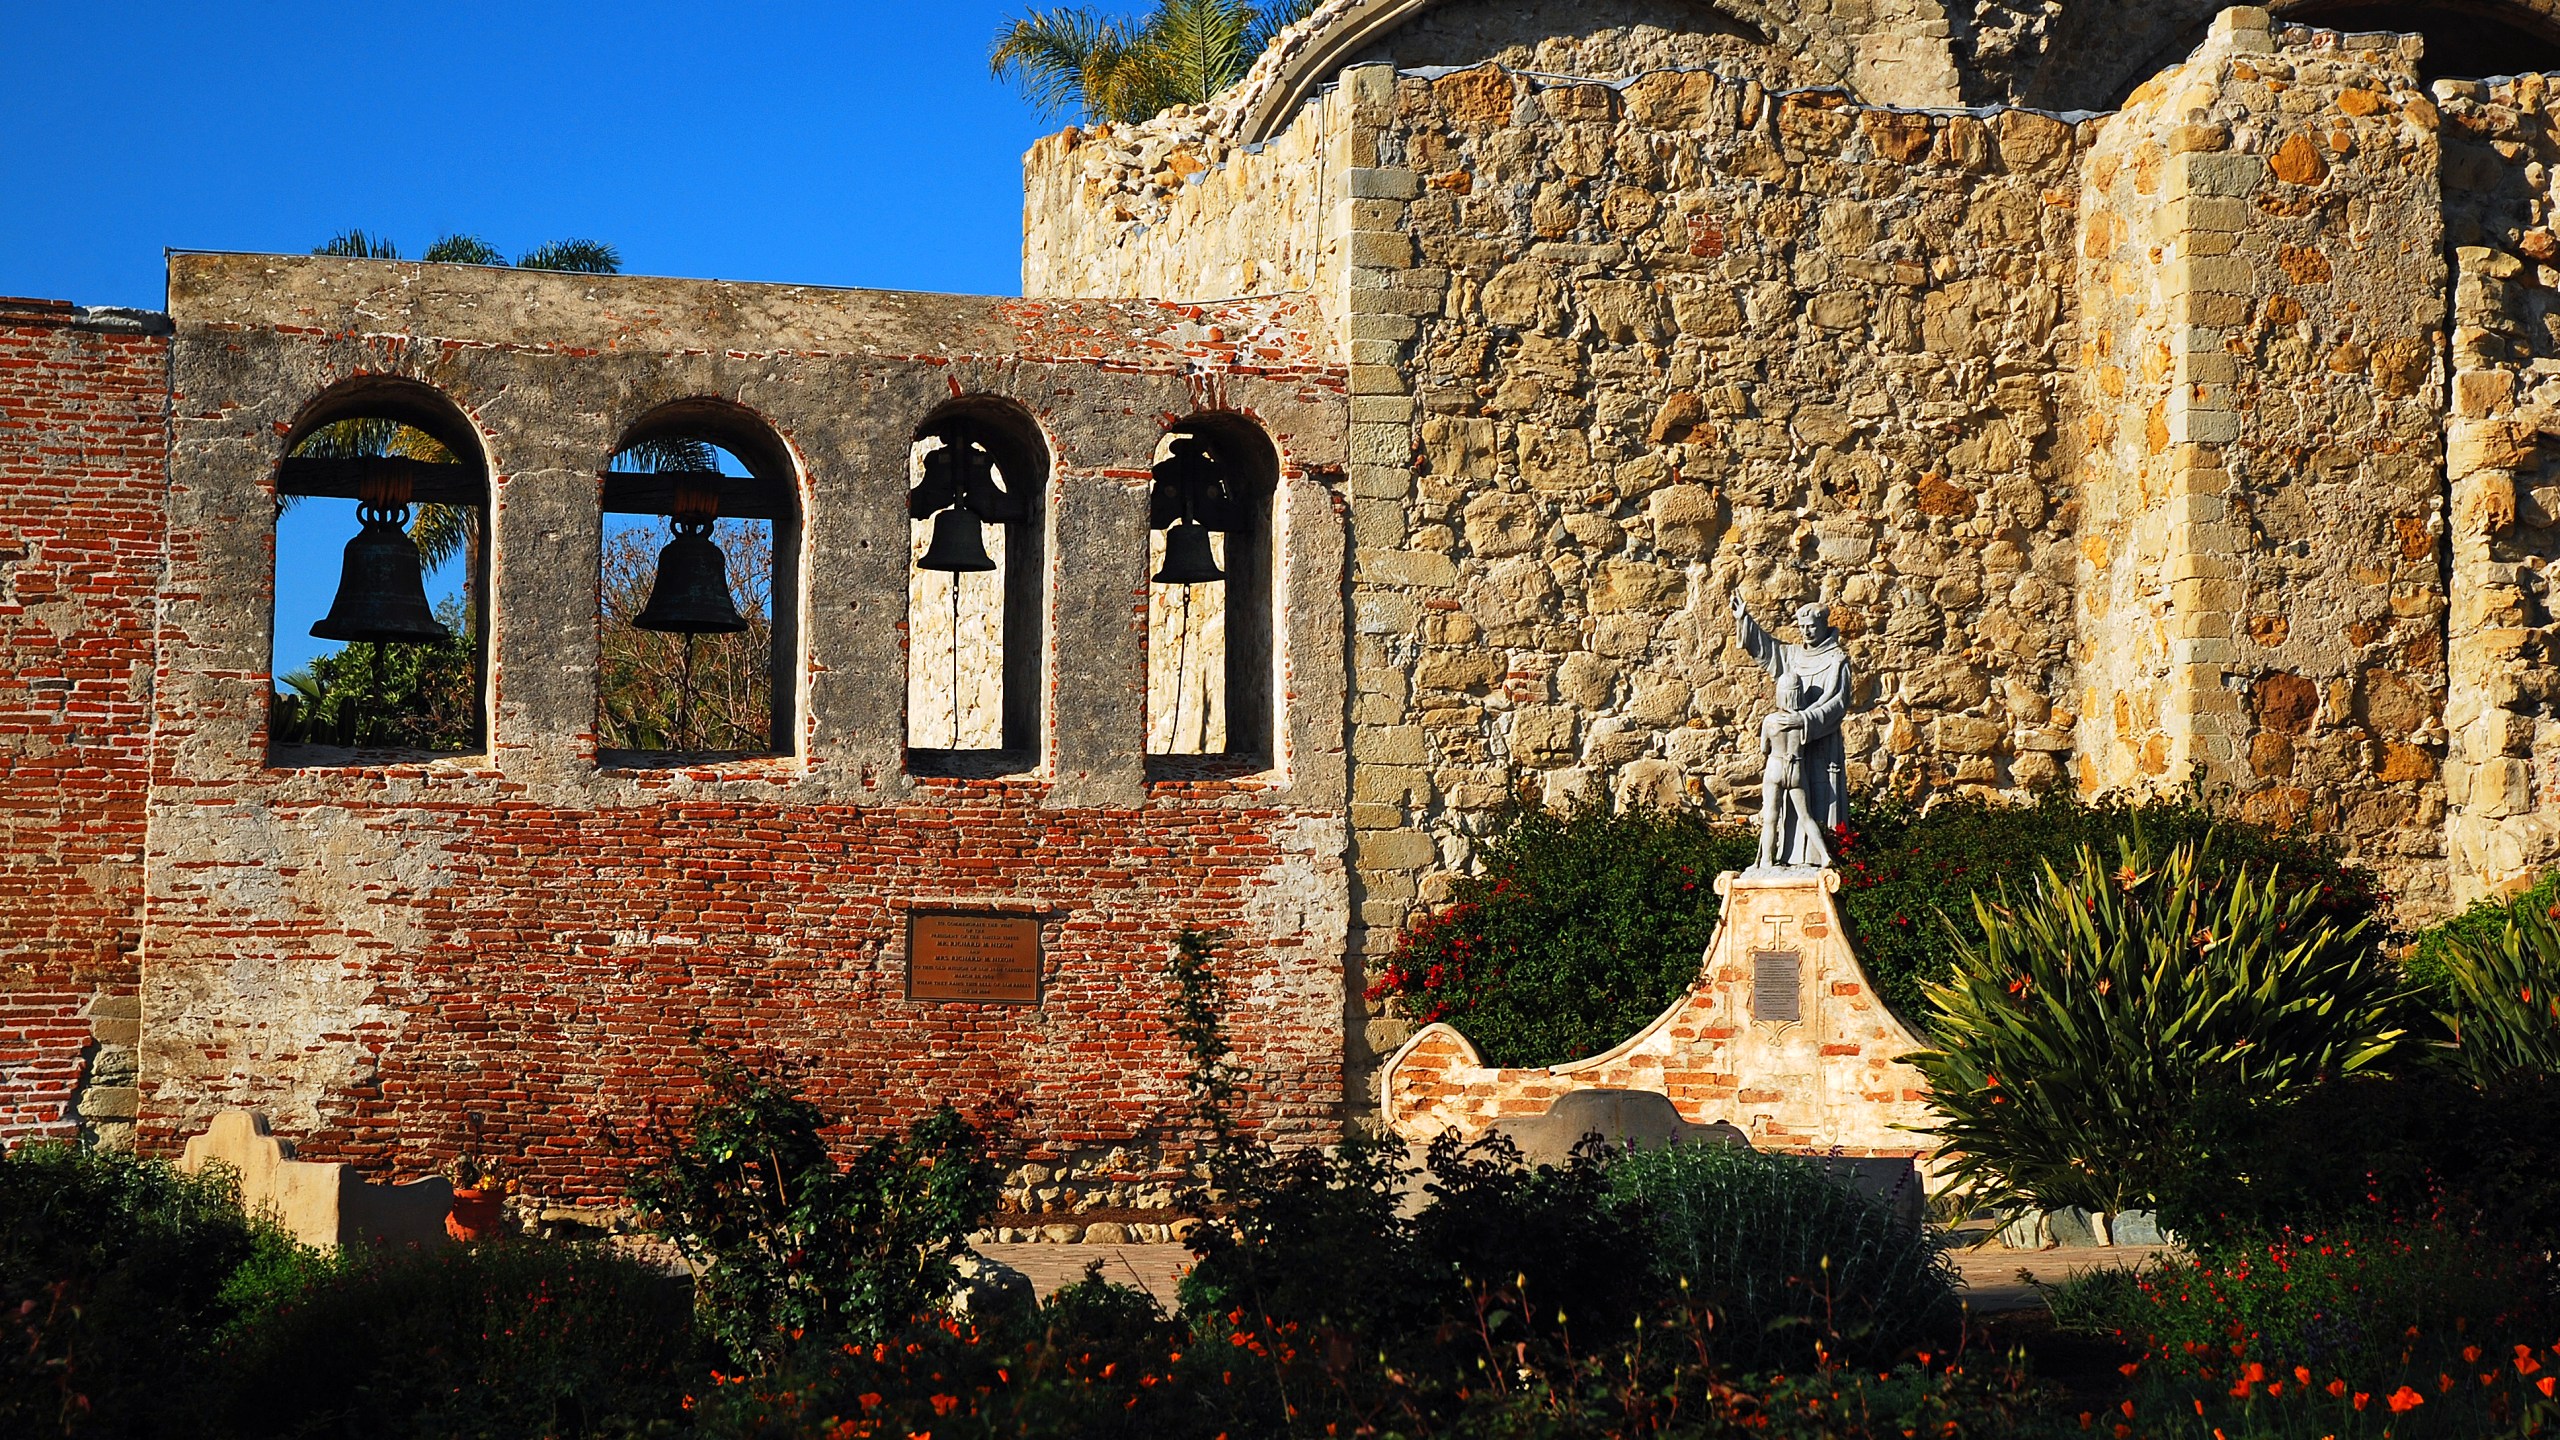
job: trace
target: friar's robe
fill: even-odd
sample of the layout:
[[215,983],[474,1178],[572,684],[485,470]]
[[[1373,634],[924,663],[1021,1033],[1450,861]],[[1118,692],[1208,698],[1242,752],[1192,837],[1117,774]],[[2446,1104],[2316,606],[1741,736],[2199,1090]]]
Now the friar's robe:
[[[1847,711],[1852,683],[1848,653],[1836,634],[1817,646],[1779,641],[1747,615],[1738,618],[1739,638],[1750,656],[1774,677],[1792,673],[1802,688],[1798,717],[1803,721],[1802,782],[1812,813],[1827,831],[1847,823],[1845,745],[1838,728]],[[1778,864],[1816,867],[1824,859],[1804,835],[1790,805],[1779,810]]]

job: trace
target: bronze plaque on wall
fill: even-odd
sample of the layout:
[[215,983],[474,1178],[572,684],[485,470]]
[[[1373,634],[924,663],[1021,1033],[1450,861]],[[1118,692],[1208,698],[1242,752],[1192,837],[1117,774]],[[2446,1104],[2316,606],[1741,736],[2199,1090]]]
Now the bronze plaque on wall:
[[907,999],[1037,1005],[1041,997],[1041,922],[1037,916],[993,912],[915,911],[909,914]]

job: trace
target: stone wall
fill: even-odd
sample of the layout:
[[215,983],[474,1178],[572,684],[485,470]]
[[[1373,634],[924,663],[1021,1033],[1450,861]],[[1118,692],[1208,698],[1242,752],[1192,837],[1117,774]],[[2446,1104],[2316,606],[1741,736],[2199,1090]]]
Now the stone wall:
[[2451,490],[2451,646],[2446,782],[2456,899],[2519,888],[2560,856],[2560,719],[2553,712],[2555,643],[2549,565],[2560,549],[2560,481],[2548,437],[2560,431],[2560,253],[2552,216],[2551,169],[2560,162],[2560,121],[2552,115],[2549,77],[2528,76],[2489,84],[2443,84],[2448,238],[2455,263],[2452,408],[2448,461]]
[[[463,1145],[521,1159],[547,1199],[610,1197],[651,1104],[686,1092],[693,1035],[808,1065],[812,1095],[872,1134],[945,1099],[980,1108],[1019,1102],[1032,1160],[1108,1199],[1110,1148],[1141,1178],[1151,1144],[1182,1125],[1182,1059],[1166,1032],[1162,959],[1182,926],[1226,932],[1253,1123],[1283,1141],[1322,1138],[1340,1121],[1346,891],[1340,684],[1342,521],[1322,477],[1342,466],[1342,378],[1313,355],[1302,301],[1220,307],[1031,303],[275,257],[175,259],[168,634],[158,701],[144,980],[146,1130],[164,1143],[226,1107],[263,1109],[311,1155],[417,1173]],[[412,762],[349,753],[272,763],[266,749],[273,474],[310,406],[349,383],[420,386],[459,408],[492,473],[490,753]],[[721,401],[767,425],[796,472],[805,538],[795,752],[778,758],[626,770],[599,766],[594,728],[598,468],[638,418],[675,399]],[[958,396],[1019,405],[1048,443],[1044,747],[1019,774],[913,775],[904,760],[909,455],[918,423]],[[1165,426],[1205,410],[1250,416],[1278,446],[1288,689],[1277,767],[1251,776],[1161,781],[1145,765],[1146,477]],[[903,995],[906,913],[931,905],[996,908],[1040,917],[1047,964],[1040,1007],[914,1003]]]
[[1366,223],[1407,245],[1400,291],[1356,284],[1351,294],[1445,293],[1409,320],[1352,315],[1352,334],[1401,335],[1378,346],[1397,393],[1371,398],[1355,353],[1352,492],[1357,630],[1353,805],[1365,921],[1380,948],[1416,901],[1432,902],[1513,793],[1555,804],[1593,793],[1730,815],[1755,811],[1766,680],[1736,645],[1728,604],[1737,595],[1775,625],[1801,600],[1826,600],[1855,657],[1860,713],[1844,728],[1852,779],[2005,790],[2054,780],[2069,739],[2072,547],[2072,434],[2055,423],[2072,335],[2077,132],[2054,117],[1861,111],[1826,93],[1779,95],[1702,72],[1654,74],[1619,86],[1559,83],[1488,68],[1381,82],[1380,175],[1410,198],[1372,204]]
[[2088,164],[2082,226],[2085,343],[2080,378],[2089,442],[2079,599],[2083,685],[2079,765],[2083,790],[2159,787],[2197,779],[2240,791],[2242,812],[2279,826],[2301,820],[2344,836],[2416,913],[2443,903],[2441,753],[2445,673],[2445,587],[2440,561],[2442,262],[2435,107],[2416,87],[2412,54],[2385,36],[2349,44],[2331,32],[2270,33],[2266,11],[2229,10],[2195,58],[2153,79],[2106,128]]
[[123,1142],[132,1130],[145,802],[156,595],[163,564],[165,390],[168,344],[159,317],[0,298],[0,1147],[32,1134]]

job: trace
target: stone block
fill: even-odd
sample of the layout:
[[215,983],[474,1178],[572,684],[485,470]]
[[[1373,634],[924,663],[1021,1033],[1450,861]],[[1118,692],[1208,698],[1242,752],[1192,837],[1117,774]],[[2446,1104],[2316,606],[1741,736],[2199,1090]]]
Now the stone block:
[[1514,711],[1512,726],[1512,745],[1516,757],[1525,760],[1570,758],[1574,752],[1580,716],[1573,708],[1562,706],[1530,706]]
[[1595,612],[1634,610],[1668,610],[1678,608],[1687,595],[1687,575],[1678,569],[1639,562],[1610,560],[1601,562],[1595,569],[1589,592],[1589,607]]
[[1364,549],[1358,552],[1357,578],[1369,584],[1390,584],[1443,589],[1453,588],[1459,583],[1456,568],[1448,556],[1433,551]]
[[1438,858],[1437,847],[1430,835],[1419,830],[1357,831],[1354,840],[1354,859],[1363,869],[1416,870],[1435,864]]
[[1346,258],[1349,264],[1368,268],[1403,269],[1412,265],[1415,258],[1413,243],[1409,235],[1394,231],[1356,231],[1351,234]]
[[2173,200],[2185,196],[2245,198],[2252,195],[2267,182],[2270,173],[2267,161],[2255,155],[2219,152],[2188,154],[2172,169],[2168,197]]
[[133,1120],[138,1118],[140,1091],[135,1087],[91,1085],[80,1092],[78,1112],[85,1120]]
[[1400,167],[1351,168],[1346,174],[1346,188],[1350,197],[1356,199],[1374,199],[1412,200],[1421,194],[1421,178],[1412,170]]

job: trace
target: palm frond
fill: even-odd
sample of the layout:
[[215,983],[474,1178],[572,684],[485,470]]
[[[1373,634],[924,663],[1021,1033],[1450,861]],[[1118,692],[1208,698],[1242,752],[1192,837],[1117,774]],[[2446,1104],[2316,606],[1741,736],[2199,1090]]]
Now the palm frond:
[[423,570],[431,572],[475,545],[480,529],[480,511],[478,507],[430,503],[419,507],[409,531],[410,538],[418,548]]
[[420,257],[423,262],[491,266],[504,266],[507,262],[502,252],[480,236],[465,234],[448,234],[439,238]]
[[707,441],[689,437],[676,436],[639,440],[612,457],[610,468],[625,472],[655,473],[717,470],[719,455],[717,449]]
[[576,273],[613,275],[621,273],[622,260],[617,247],[605,242],[573,238],[551,242],[521,256],[516,263],[518,268]]
[[1269,48],[1281,31],[1312,14],[1320,0],[1268,0],[1251,7],[1254,13],[1246,41],[1248,53],[1247,68]]
[[396,246],[389,238],[350,227],[312,251],[313,255],[392,260],[401,258]]
[[1088,119],[1113,118],[1101,98],[1108,92],[1111,73],[1123,64],[1138,33],[1120,19],[1088,9],[1063,7],[1032,11],[1000,30],[990,53],[990,71],[998,79],[1012,84],[1028,103],[1045,114],[1058,115],[1075,109]]
[[1202,104],[1240,78],[1252,58],[1245,45],[1255,16],[1255,7],[1232,0],[1164,0],[1149,21],[1138,49],[1147,68],[1155,72],[1167,104]]

